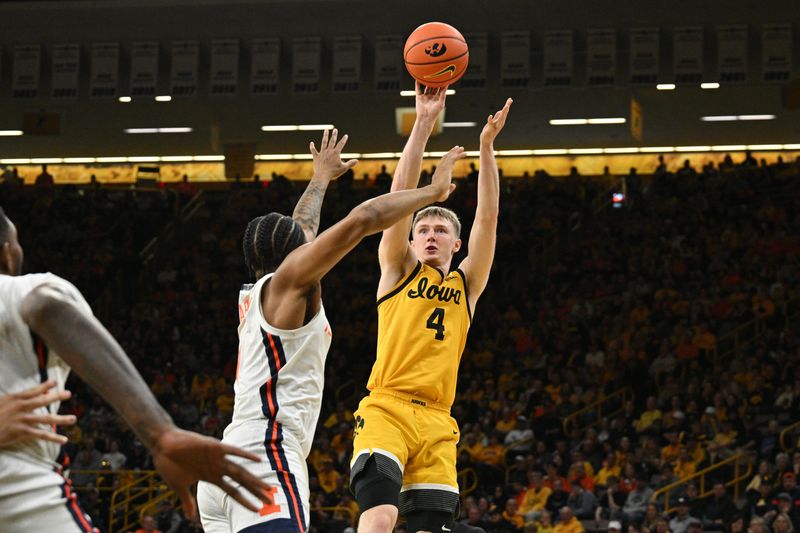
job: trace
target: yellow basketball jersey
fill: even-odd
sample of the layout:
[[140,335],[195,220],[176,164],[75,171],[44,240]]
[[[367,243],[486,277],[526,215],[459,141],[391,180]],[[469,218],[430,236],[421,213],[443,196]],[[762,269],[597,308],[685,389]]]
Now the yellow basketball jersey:
[[413,271],[394,288],[378,300],[378,338],[377,357],[367,385],[367,389],[384,388],[419,396],[423,399],[450,406],[454,401],[458,367],[465,345],[471,319],[465,278],[462,271],[456,270],[445,276],[435,268],[418,262]]

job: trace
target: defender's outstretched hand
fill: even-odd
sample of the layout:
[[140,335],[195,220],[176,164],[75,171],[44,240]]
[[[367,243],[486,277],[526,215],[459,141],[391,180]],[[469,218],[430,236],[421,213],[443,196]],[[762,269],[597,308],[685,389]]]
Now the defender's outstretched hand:
[[182,502],[184,512],[187,517],[194,517],[196,512],[196,503],[190,491],[190,486],[201,479],[217,485],[238,502],[256,513],[259,509],[245,498],[239,490],[229,483],[230,480],[236,482],[267,505],[272,503],[269,493],[270,486],[249,472],[244,468],[227,459],[225,455],[233,455],[260,462],[258,457],[234,447],[222,443],[215,439],[173,427],[164,432],[151,450],[155,466],[166,482],[177,494]]
[[456,146],[452,148],[441,158],[432,178],[431,185],[439,188],[442,192],[441,196],[436,199],[440,202],[446,200],[455,189],[456,185],[452,183],[452,173],[454,166],[457,161],[466,157],[465,149],[461,146]]
[[319,150],[318,151],[313,140],[309,146],[313,159],[314,176],[331,180],[337,178],[356,165],[358,161],[354,159],[349,160],[346,162],[341,161],[341,153],[348,139],[347,133],[337,143],[338,130],[334,128],[331,133],[326,129],[323,134]]
[[493,115],[489,115],[480,136],[480,140],[482,144],[487,143],[492,143],[504,126],[513,101],[511,98],[508,98],[503,108]]
[[56,382],[51,380],[32,388],[18,393],[10,394],[0,397],[0,447],[9,446],[25,440],[38,439],[59,444],[64,444],[68,441],[65,436],[40,428],[41,425],[73,425],[77,422],[75,415],[60,415],[48,413],[34,413],[35,410],[70,398],[70,391],[48,391],[56,386]]
[[434,88],[426,87],[423,91],[419,82],[415,82],[416,102],[416,114],[417,120],[421,120],[428,121],[430,125],[433,125],[445,106],[446,92],[448,87],[438,88]]

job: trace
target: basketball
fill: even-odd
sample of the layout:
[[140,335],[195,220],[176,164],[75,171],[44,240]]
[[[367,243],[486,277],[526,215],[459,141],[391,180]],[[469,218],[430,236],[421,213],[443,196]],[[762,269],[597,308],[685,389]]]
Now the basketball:
[[448,24],[440,22],[430,22],[420,26],[412,32],[406,42],[404,49],[404,61],[407,69],[411,76],[421,84],[427,87],[438,88],[450,85],[459,80],[466,71],[469,59],[469,53],[467,44],[462,34],[455,28]]

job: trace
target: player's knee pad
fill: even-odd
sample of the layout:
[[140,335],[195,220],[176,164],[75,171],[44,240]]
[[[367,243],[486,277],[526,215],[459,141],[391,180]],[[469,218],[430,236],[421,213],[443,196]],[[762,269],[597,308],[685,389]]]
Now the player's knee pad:
[[362,513],[367,510],[380,505],[392,505],[399,508],[399,496],[401,484],[379,471],[375,457],[371,455],[361,470],[353,478],[351,484],[353,493]]
[[425,531],[433,533],[449,533],[453,531],[455,526],[453,514],[449,512],[426,510],[410,512],[405,516],[408,530],[408,533],[416,533],[419,531]]

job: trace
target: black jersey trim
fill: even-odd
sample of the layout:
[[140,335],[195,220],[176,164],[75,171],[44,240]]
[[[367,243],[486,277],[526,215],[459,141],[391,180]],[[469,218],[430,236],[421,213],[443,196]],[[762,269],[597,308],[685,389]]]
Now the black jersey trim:
[[469,295],[466,277],[463,271],[459,267],[456,271],[461,277],[463,281],[464,287],[464,292],[470,323],[472,320],[472,312],[471,307],[469,301]]
[[384,301],[389,299],[397,294],[403,290],[417,275],[421,269],[422,265],[421,261],[417,261],[417,263],[415,267],[405,280],[401,284],[391,291],[377,300],[376,305],[380,305]]

